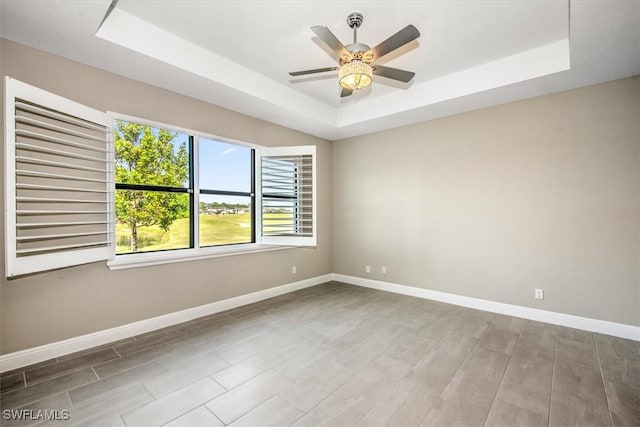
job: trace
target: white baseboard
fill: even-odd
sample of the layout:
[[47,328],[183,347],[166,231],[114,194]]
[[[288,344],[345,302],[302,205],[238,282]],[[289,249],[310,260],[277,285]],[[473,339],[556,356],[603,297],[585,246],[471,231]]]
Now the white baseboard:
[[320,276],[267,289],[168,314],[100,331],[28,349],[0,355],[0,372],[4,372],[57,357],[108,343],[195,319],[284,294],[330,281],[332,280],[332,274]]
[[333,273],[275,287],[152,318],[28,349],[0,355],[0,373],[108,343],[231,309],[334,280],[339,282],[442,302],[502,314],[543,322],[640,341],[640,327],[531,308],[452,294],[404,285]]
[[432,300],[490,312],[502,314],[553,324],[634,340],[640,342],[640,327],[549,311],[508,304],[436,291],[409,286],[333,273],[333,280],[349,284]]

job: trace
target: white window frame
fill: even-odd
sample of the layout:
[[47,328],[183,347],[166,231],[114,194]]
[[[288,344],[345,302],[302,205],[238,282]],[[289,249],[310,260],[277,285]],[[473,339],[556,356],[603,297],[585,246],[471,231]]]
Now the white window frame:
[[[256,239],[254,243],[199,247],[199,217],[194,218],[193,222],[196,229],[194,236],[194,248],[190,248],[153,252],[141,252],[133,254],[122,254],[116,255],[114,244],[111,255],[107,263],[110,269],[114,270],[212,258],[288,249],[300,246],[316,246],[316,166],[316,146],[276,147],[266,147],[186,128],[180,127],[110,111],[106,114],[110,117],[112,128],[115,120],[123,120],[163,129],[194,135],[196,139],[204,138],[247,147],[255,150],[255,204],[255,214],[254,223]],[[261,156],[286,154],[293,155],[313,154],[313,219],[313,239],[307,238],[303,239],[294,237],[268,238],[261,236],[261,229],[262,211],[260,178],[261,174]],[[194,199],[195,207],[199,206],[199,172],[194,168]],[[198,143],[194,147],[194,162],[198,163]],[[116,219],[114,210],[112,222],[114,225]],[[115,191],[115,182],[112,189]]]

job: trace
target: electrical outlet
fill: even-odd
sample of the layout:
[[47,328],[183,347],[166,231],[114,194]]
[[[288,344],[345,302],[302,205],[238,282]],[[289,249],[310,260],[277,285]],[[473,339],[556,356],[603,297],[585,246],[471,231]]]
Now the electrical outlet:
[[544,299],[544,291],[543,289],[535,288],[534,295],[536,299]]
[[296,274],[297,272],[297,268],[296,266],[292,266],[292,274]]
[[387,268],[384,266],[381,267],[381,272],[382,274],[386,274],[387,272]]
[[370,265],[366,265],[365,267],[365,271],[366,273],[370,273],[371,272],[371,268]]

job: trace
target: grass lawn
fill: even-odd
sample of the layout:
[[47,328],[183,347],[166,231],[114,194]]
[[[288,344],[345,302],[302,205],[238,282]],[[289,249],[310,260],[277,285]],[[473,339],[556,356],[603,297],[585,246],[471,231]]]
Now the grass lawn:
[[[249,213],[243,214],[215,215],[200,215],[200,246],[240,243],[246,243],[251,241],[251,217]],[[138,236],[139,252],[185,248],[189,248],[189,218],[175,220],[166,233],[159,226],[138,227]],[[123,224],[116,224],[116,253],[127,253],[131,251],[130,244],[130,228]]]

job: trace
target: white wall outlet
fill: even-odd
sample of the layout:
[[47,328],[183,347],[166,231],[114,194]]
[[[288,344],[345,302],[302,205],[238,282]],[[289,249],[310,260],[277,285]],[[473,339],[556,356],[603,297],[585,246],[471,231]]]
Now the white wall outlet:
[[381,267],[381,272],[382,274],[386,274],[387,272],[387,268],[384,266]]
[[371,268],[370,265],[366,265],[365,267],[365,271],[366,273],[370,273],[371,272]]
[[543,289],[535,288],[534,295],[536,299],[544,299],[544,291]]
[[297,272],[297,268],[296,266],[292,266],[292,274],[296,274]]

